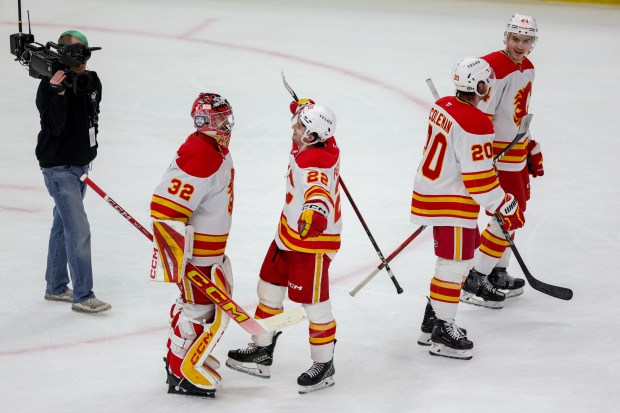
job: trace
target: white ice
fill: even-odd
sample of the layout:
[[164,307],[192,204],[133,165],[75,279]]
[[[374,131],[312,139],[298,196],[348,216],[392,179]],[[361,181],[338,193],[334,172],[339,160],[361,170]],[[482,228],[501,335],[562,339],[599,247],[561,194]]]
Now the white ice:
[[[251,313],[255,309],[257,272],[274,233],[284,197],[284,178],[290,144],[289,97],[279,77],[282,69],[297,92],[330,106],[338,116],[337,138],[342,151],[342,175],[382,251],[387,255],[417,228],[407,220],[413,179],[425,141],[427,113],[433,100],[424,80],[431,76],[442,95],[453,93],[449,71],[460,58],[500,50],[505,22],[514,11],[536,16],[541,36],[531,57],[538,70],[530,111],[535,114],[531,128],[545,155],[545,176],[533,181],[526,226],[515,243],[532,273],[543,281],[572,288],[575,295],[568,303],[530,289],[498,311],[460,305],[457,321],[476,344],[473,361],[461,361],[432,357],[416,343],[434,263],[431,232],[426,231],[392,262],[392,269],[405,291],[399,296],[383,271],[353,299],[348,292],[380,262],[348,202],[343,199],[344,227],[342,248],[332,266],[332,300],[338,324],[335,387],[305,396],[297,394],[296,377],[310,366],[306,323],[286,329],[279,342],[271,380],[254,378],[222,367],[223,387],[214,400],[190,399],[167,394],[163,367],[169,308],[177,294],[174,286],[149,282],[150,243],[91,190],[85,201],[91,225],[96,295],[114,306],[110,312],[95,316],[73,313],[69,305],[44,301],[44,273],[53,199],[47,194],[34,152],[39,123],[34,101],[37,84],[8,54],[8,35],[17,31],[17,9],[15,0],[0,1],[0,21],[6,48],[1,62],[0,127],[0,410],[4,412],[314,412],[318,411],[385,412],[620,412],[620,334],[618,296],[620,145],[617,130],[620,54],[620,8],[543,2],[362,0],[303,1],[24,0],[37,42],[56,41],[59,33],[69,28],[81,29],[101,51],[94,52],[89,68],[98,72],[104,85],[98,155],[89,176],[138,220],[147,225],[150,195],[178,147],[192,129],[189,110],[199,91],[217,91],[234,105],[236,122],[231,148],[237,172],[233,226],[227,250],[235,268],[235,299]],[[250,337],[232,322],[213,354],[223,362],[229,349],[245,346]],[[512,273],[523,275],[513,258]]]

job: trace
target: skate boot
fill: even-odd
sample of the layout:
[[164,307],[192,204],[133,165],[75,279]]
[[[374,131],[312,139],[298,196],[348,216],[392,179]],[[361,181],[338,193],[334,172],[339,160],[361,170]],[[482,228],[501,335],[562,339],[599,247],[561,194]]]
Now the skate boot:
[[503,308],[505,297],[504,293],[499,291],[489,282],[488,277],[480,273],[474,269],[472,269],[466,279],[461,291],[460,301],[466,303],[485,307],[495,309]]
[[167,376],[166,382],[168,385],[168,389],[167,393],[172,394],[177,394],[194,397],[207,398],[215,398],[215,390],[209,390],[200,388],[195,386],[186,379],[177,377],[176,375],[171,372],[168,366],[166,358],[164,357],[165,368]]
[[[431,346],[431,336],[436,318],[435,313],[430,302],[430,298],[427,296],[427,304],[425,310],[424,317],[421,326],[421,332],[419,337],[417,343],[422,346]],[[467,332],[464,328],[459,328],[462,334],[466,336]]]
[[449,323],[443,320],[436,319],[431,338],[432,345],[429,351],[430,355],[440,356],[457,359],[470,360],[472,356],[473,343],[463,334],[461,329],[454,323]]
[[333,359],[325,363],[320,363],[314,362],[310,369],[300,375],[297,381],[300,387],[299,390],[299,394],[305,394],[333,386],[335,384],[334,377],[335,371]]
[[228,353],[228,359],[225,364],[229,368],[255,376],[268,379],[270,376],[270,367],[273,362],[273,354],[277,339],[282,332],[277,332],[273,338],[272,344],[268,346],[259,346],[250,342],[248,347],[244,349],[232,350]]
[[495,267],[492,271],[488,278],[492,285],[504,293],[506,298],[516,297],[523,293],[523,288],[525,285],[525,280],[520,278],[513,277],[507,272],[506,267]]

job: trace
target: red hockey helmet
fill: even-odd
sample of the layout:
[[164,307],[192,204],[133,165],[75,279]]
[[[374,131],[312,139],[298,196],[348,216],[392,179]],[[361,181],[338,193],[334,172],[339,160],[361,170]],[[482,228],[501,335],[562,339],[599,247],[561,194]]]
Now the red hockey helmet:
[[191,113],[196,129],[201,132],[216,139],[220,145],[225,146],[229,144],[234,121],[233,111],[232,107],[226,99],[215,93],[200,93],[198,97],[194,102],[192,108]]

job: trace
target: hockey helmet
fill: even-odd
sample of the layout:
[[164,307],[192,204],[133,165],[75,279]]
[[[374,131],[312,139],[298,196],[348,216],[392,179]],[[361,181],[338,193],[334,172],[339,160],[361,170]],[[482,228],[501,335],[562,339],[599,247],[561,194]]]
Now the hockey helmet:
[[221,146],[228,146],[234,124],[233,108],[226,99],[215,93],[200,93],[198,97],[194,102],[192,108],[191,113],[196,129],[201,132],[216,139]]
[[506,44],[508,39],[509,33],[512,33],[521,35],[525,35],[533,37],[532,50],[538,38],[538,29],[536,21],[533,16],[519,14],[517,13],[512,16],[507,24],[504,34],[504,44]]
[[473,92],[482,97],[486,96],[495,77],[494,72],[489,63],[483,59],[476,57],[465,57],[456,66],[453,73],[453,81],[458,91],[467,92]]
[[299,119],[304,126],[305,130],[301,138],[304,143],[312,143],[306,138],[312,134],[316,134],[319,142],[323,142],[334,135],[336,127],[336,118],[333,112],[329,109],[323,106],[314,104],[307,104],[301,108],[293,118],[294,123]]

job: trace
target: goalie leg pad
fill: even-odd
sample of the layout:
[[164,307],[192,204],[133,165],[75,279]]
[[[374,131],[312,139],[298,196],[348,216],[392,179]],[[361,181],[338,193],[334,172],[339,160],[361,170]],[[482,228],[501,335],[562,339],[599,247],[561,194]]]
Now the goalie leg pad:
[[[174,326],[174,332],[169,339],[170,349],[168,356],[169,370],[180,379],[186,379],[191,385],[203,390],[214,391],[220,388],[222,377],[215,371],[220,364],[214,357],[208,357],[228,326],[229,316],[219,307],[212,305],[198,305],[184,303],[182,312],[178,314],[177,321]],[[211,276],[216,285],[227,292],[229,286],[224,273],[220,266],[214,265],[212,269]],[[207,317],[212,318],[211,322]]]

